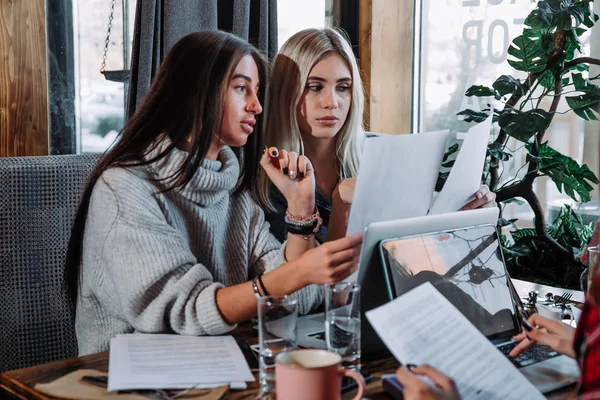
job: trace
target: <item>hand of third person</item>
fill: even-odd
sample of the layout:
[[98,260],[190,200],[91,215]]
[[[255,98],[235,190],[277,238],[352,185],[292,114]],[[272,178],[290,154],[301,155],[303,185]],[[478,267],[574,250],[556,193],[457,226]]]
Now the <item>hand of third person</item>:
[[[422,365],[420,366],[412,366],[410,369],[402,365],[396,372],[396,377],[403,387],[404,400],[459,400],[460,396],[453,380],[429,365]],[[417,375],[425,376],[431,380],[435,385],[434,387],[423,380],[418,378]]]
[[481,208],[494,207],[498,206],[496,202],[495,203],[496,195],[493,191],[491,191],[487,185],[482,185],[479,190],[475,194],[475,199],[468,203],[463,206],[460,210],[467,210]]
[[534,313],[528,320],[528,324],[534,329],[530,330],[524,324],[524,331],[512,338],[516,341],[520,342],[508,355],[514,358],[523,352],[523,351],[537,342],[547,345],[559,353],[575,358],[575,352],[573,347],[574,333],[574,329],[568,325],[561,322],[544,317]]

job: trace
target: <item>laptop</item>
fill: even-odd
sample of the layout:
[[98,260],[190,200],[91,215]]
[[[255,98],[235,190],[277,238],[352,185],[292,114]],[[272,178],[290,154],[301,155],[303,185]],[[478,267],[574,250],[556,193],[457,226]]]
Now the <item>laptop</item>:
[[[361,251],[358,271],[345,280],[357,282],[361,285],[361,357],[362,361],[368,361],[392,356],[383,344],[364,316],[364,312],[379,306],[390,300],[384,289],[386,284],[377,249],[378,245],[382,240],[400,235],[424,233],[439,230],[484,224],[495,224],[498,218],[498,208],[485,208],[438,215],[434,215],[412,218],[371,223],[365,229]],[[325,318],[324,313],[303,316],[298,319],[298,331],[297,342],[299,346],[326,349],[325,334],[324,330]]]
[[[521,302],[514,295],[514,290],[505,266],[495,224],[491,222],[444,229],[435,229],[428,232],[409,232],[405,230],[400,234],[382,240],[377,246],[384,277],[385,289],[388,300],[396,298],[424,282],[429,281],[506,356],[517,345],[511,338],[520,332],[521,327],[515,305]],[[576,382],[579,376],[579,369],[575,360],[559,354],[549,347],[537,344],[516,358],[509,358],[513,363],[543,394]]]

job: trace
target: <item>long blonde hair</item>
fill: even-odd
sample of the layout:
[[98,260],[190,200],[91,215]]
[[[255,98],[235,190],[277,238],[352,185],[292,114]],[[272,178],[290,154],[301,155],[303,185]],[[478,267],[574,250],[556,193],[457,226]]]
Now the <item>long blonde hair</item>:
[[[311,69],[326,56],[332,53],[337,53],[345,60],[352,74],[352,96],[350,109],[345,122],[336,136],[336,162],[340,179],[356,176],[359,162],[359,150],[364,134],[363,124],[364,98],[363,86],[357,63],[349,43],[339,31],[329,28],[322,29],[306,29],[295,34],[284,43],[275,59],[267,92],[262,142],[267,145],[304,154],[304,147],[298,121],[298,105],[301,100]],[[254,196],[264,209],[272,211],[273,205],[270,199],[270,181],[264,170],[260,169],[257,184],[254,188]]]

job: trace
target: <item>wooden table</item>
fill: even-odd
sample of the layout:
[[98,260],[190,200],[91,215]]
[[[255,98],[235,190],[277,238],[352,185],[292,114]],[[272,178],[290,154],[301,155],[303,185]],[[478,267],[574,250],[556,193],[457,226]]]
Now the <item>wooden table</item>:
[[[47,383],[78,369],[94,369],[104,372],[108,372],[108,351],[87,356],[74,358],[7,372],[0,374],[0,399],[5,397],[20,399],[41,399],[45,400],[52,399],[36,391],[33,387],[38,383]],[[373,379],[367,386],[365,397],[373,400],[382,399],[392,399],[381,388],[381,375],[394,372],[398,365],[396,359],[385,359],[377,361],[363,364],[363,371],[373,374]],[[515,286],[520,296],[525,297],[530,290],[538,290],[542,296],[549,291],[560,295],[564,290],[548,286],[535,284],[523,281],[513,280]],[[249,389],[242,391],[231,391],[227,398],[233,400],[254,399],[258,391],[258,376],[256,381],[249,384]],[[251,324],[242,324],[233,332],[234,336],[256,343],[257,341],[256,333]],[[570,387],[550,394],[547,398],[554,399],[564,399],[573,397],[574,387]],[[346,393],[343,397],[344,400],[353,398],[356,391]],[[583,293],[574,291],[574,300],[583,299]]]
[[[79,369],[93,369],[103,372],[108,372],[108,366],[109,352],[103,352],[87,356],[74,358],[7,372],[0,374],[0,399],[5,395],[10,398],[47,400],[51,398],[35,390],[34,386],[39,383],[46,383]],[[373,379],[367,386],[365,397],[375,400],[380,399],[391,399],[383,391],[381,385],[381,376],[386,373],[394,372],[399,364],[395,359],[391,358],[363,364],[363,371],[373,374]],[[256,398],[258,391],[258,374],[255,372],[255,382],[249,383],[249,389],[242,391],[231,391],[226,399],[239,400]],[[233,332],[234,336],[256,342],[257,338],[250,324],[245,324]],[[352,399],[357,391],[351,391],[343,395],[343,400]]]

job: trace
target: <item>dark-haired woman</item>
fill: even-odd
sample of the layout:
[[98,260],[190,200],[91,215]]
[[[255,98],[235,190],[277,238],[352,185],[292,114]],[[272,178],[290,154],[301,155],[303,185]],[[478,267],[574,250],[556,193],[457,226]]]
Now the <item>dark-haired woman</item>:
[[314,175],[309,160],[300,156],[296,169],[305,173],[293,182],[273,165],[272,154],[264,152],[254,131],[260,129],[262,89],[266,79],[267,64],[257,50],[244,41],[224,32],[197,32],[182,38],[167,55],[141,105],[126,125],[118,142],[102,158],[91,176],[75,220],[67,258],[67,285],[76,303],[76,328],[80,354],[87,354],[108,349],[110,338],[120,333],[139,332],[172,332],[190,335],[222,334],[233,329],[237,323],[256,315],[256,298],[260,295],[292,295],[297,298],[301,313],[306,313],[321,303],[321,291],[315,285],[343,279],[354,272],[361,236],[348,237],[312,249],[314,241],[299,237],[283,246],[270,234],[262,212],[248,194],[250,183],[254,181],[259,162],[288,200],[291,221],[300,233],[310,236],[306,229],[318,230],[319,219],[314,217]]

